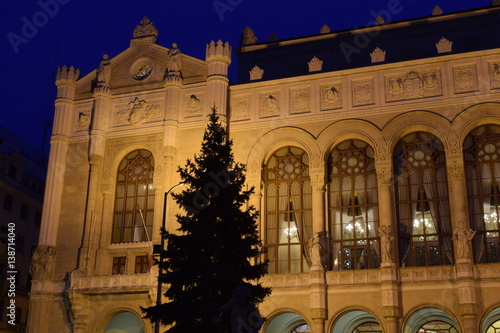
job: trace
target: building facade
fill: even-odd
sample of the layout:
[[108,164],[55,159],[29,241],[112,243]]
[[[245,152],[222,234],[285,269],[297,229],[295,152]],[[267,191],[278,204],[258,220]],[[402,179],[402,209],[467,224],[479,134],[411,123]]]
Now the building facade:
[[[183,54],[175,42],[170,49],[156,44],[157,30],[146,17],[136,28],[129,48],[110,60],[105,54],[98,69],[81,78],[75,68],[60,67],[56,83],[58,90],[40,238],[32,265],[34,275],[28,332],[153,332],[152,324],[142,319],[141,307],[155,304],[157,270],[149,265],[153,245],[159,243],[164,193],[180,182],[176,168],[198,152],[211,106],[216,106],[233,140],[235,160],[247,164],[247,184],[258,189],[250,201],[261,212],[258,223],[262,242],[261,259],[269,259],[269,273],[261,280],[274,291],[259,308],[266,320],[260,332],[312,332],[317,333],[388,332],[500,332],[500,229],[498,221],[500,192],[500,7],[491,7],[444,15],[437,7],[429,17],[402,22],[386,22],[380,16],[372,27],[332,33],[325,25],[319,35],[259,43],[250,28],[245,29],[237,52],[239,84],[230,84],[228,75],[232,52],[229,43],[208,43],[204,61]],[[170,204],[167,210],[167,229],[174,231],[177,206]]]
[[30,267],[31,255],[38,244],[39,230],[41,222],[41,217],[46,168],[46,156],[30,146],[5,128],[0,127],[0,258],[1,290],[0,309],[0,332],[25,332],[28,314],[29,298],[31,283]]

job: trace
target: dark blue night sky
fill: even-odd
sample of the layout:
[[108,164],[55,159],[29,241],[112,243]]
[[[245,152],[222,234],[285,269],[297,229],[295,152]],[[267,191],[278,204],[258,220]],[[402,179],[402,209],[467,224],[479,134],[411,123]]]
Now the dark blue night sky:
[[[37,149],[41,150],[44,124],[50,123],[54,110],[55,87],[54,82],[56,67],[64,65],[80,68],[83,77],[98,66],[104,52],[114,57],[128,47],[135,27],[145,15],[149,17],[159,31],[159,44],[168,47],[175,41],[183,53],[203,59],[205,55],[205,44],[213,40],[228,41],[234,48],[238,47],[241,31],[249,25],[258,37],[258,42],[265,42],[272,33],[281,39],[317,34],[325,23],[333,30],[370,25],[378,14],[389,14],[389,22],[430,15],[435,5],[439,5],[445,13],[488,6],[491,0],[364,0],[354,1],[338,0],[334,1],[314,0],[301,1],[255,0],[180,0],[176,1],[158,0],[129,1],[61,0],[51,0],[11,1],[1,0],[0,43],[2,107],[0,113],[0,125],[8,128]],[[230,78],[234,81],[236,77],[235,58],[230,69]],[[48,137],[44,146],[48,147]]]

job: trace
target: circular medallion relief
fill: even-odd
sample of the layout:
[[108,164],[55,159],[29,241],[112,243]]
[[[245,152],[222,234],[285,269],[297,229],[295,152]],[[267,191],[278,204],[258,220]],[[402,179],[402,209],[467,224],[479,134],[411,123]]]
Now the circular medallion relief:
[[153,64],[151,60],[147,59],[140,59],[134,63],[131,67],[131,73],[130,73],[133,78],[137,80],[143,80],[149,77],[151,74],[153,70]]

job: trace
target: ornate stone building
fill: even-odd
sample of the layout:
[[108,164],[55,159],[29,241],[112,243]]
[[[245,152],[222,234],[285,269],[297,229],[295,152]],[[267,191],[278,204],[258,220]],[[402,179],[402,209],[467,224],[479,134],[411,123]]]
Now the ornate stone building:
[[[110,60],[105,54],[98,69],[81,78],[75,68],[60,67],[57,78],[58,92],[40,240],[33,266],[34,277],[28,332],[153,332],[152,325],[141,319],[140,307],[155,303],[157,271],[149,266],[153,243],[158,245],[165,192],[180,181],[175,169],[198,152],[210,107],[215,105],[228,127],[236,160],[247,164],[247,182],[258,189],[251,202],[260,210],[259,224],[263,247],[261,259],[270,259],[269,272],[262,281],[274,291],[259,308],[267,319],[260,331],[267,333],[282,332],[346,333],[359,332],[499,332],[500,328],[500,72],[500,8],[494,6],[447,15],[437,8],[427,17],[401,22],[387,22],[380,16],[373,26],[334,33],[325,25],[318,35],[259,43],[250,28],[245,29],[237,52],[239,84],[229,84],[228,73],[232,52],[229,43],[210,42],[203,61],[181,53],[176,43],[170,49],[156,44],[157,30],[147,18],[136,28],[129,48]],[[174,216],[178,208],[171,204],[167,210],[167,229],[175,230]]]

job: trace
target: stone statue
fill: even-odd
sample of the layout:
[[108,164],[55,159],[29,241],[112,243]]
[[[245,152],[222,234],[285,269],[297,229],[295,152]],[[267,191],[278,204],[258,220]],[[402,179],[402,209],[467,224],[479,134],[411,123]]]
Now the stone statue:
[[454,230],[453,238],[456,242],[456,259],[469,259],[469,243],[472,239],[476,232],[471,229],[467,230],[464,227],[462,221],[458,221],[458,227]]
[[313,236],[309,241],[309,251],[311,262],[311,268],[314,269],[324,269],[324,267],[322,261],[322,253],[321,236],[319,232],[318,232],[313,235]]
[[381,255],[382,263],[394,263],[394,261],[392,253],[392,243],[394,239],[390,227],[385,225],[383,225],[379,227],[379,233],[381,244]]
[[51,246],[38,246],[35,250],[32,259],[30,267],[30,274],[34,280],[46,279],[51,277],[54,265],[55,258],[56,248]]
[[222,323],[224,321],[221,318],[227,313],[230,319],[230,331],[225,330],[226,332],[237,333],[244,332],[253,333],[257,333],[263,324],[263,320],[259,313],[257,308],[251,300],[251,296],[249,288],[244,285],[240,285],[235,288],[233,297],[226,303],[220,307],[217,311],[218,318],[215,319],[216,322]]
[[103,87],[101,86],[109,87],[109,86],[111,71],[109,56],[106,54],[104,54],[100,64],[99,70],[98,68],[97,73],[97,85]]
[[169,75],[174,74],[178,74],[180,73],[181,65],[181,52],[176,43],[172,43],[172,47],[168,52],[167,63],[167,67]]

